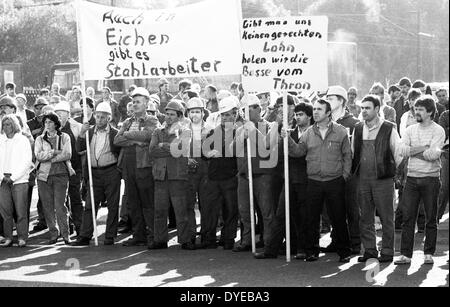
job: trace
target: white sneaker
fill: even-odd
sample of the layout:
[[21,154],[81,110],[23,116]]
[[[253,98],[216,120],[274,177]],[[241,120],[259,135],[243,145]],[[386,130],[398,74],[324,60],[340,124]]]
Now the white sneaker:
[[424,256],[424,264],[431,265],[435,264],[434,263],[434,261],[432,255],[428,255],[430,254]]
[[393,263],[396,265],[406,265],[411,263],[411,258],[407,257],[403,255],[402,255]]
[[18,247],[22,248],[25,247],[26,247],[26,241],[21,239],[18,241]]
[[2,243],[7,239],[5,237],[1,236],[0,237],[0,243]]

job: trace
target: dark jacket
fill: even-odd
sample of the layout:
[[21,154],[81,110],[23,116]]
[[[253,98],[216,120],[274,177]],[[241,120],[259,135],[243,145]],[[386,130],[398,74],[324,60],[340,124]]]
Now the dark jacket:
[[[396,168],[395,160],[391,151],[390,144],[391,135],[394,124],[388,121],[384,121],[379,131],[375,140],[375,158],[377,179],[383,179],[392,178],[395,176]],[[359,173],[363,140],[363,131],[364,123],[359,123],[356,127],[354,137],[354,157],[352,167],[352,173],[357,174]]]
[[29,128],[33,138],[36,140],[37,137],[42,134],[44,128],[42,122],[42,118],[35,117],[30,120],[27,121],[27,124]]
[[[179,180],[188,181],[188,158],[186,156],[174,157],[171,152],[170,146],[178,137],[174,134],[169,134],[168,129],[165,127],[159,128],[154,131],[150,145],[150,155],[153,160],[153,172],[154,180],[158,181],[173,180]],[[161,149],[158,145],[165,142],[165,144]],[[186,150],[189,151],[189,146]],[[179,147],[181,149],[181,143]]]
[[[110,130],[109,137],[111,152],[118,158],[120,154],[121,148],[122,147],[117,146],[114,144],[114,140],[119,131],[115,128],[110,125]],[[80,136],[78,140],[78,147],[80,152],[86,151],[86,141],[85,137],[80,135]],[[95,129],[95,125],[94,127],[90,128],[88,132],[89,136],[89,143],[91,142],[94,134]],[[87,162],[86,165],[87,167]]]
[[36,117],[34,112],[28,109],[25,109],[26,116],[27,120],[28,121]]
[[337,124],[341,125],[346,128],[350,129],[350,137],[353,133],[353,131],[355,127],[360,121],[356,118],[352,114],[347,111],[346,111],[344,116],[336,121]]
[[[156,117],[146,115],[144,118],[139,119],[139,131],[129,132],[130,128],[134,120],[138,120],[134,117],[128,119],[123,123],[122,127],[116,136],[114,140],[114,145],[121,147],[135,147],[136,151],[136,156],[137,168],[140,169],[150,167],[152,166],[150,155],[148,148],[154,132],[156,128],[160,127],[158,120]],[[123,154],[124,156],[123,149],[119,156],[118,166],[122,169]],[[125,131],[129,133],[128,138],[124,136]]]
[[82,164],[80,155],[78,153],[77,143],[77,139],[72,131],[71,126],[69,121],[68,121],[65,126],[61,128],[61,132],[63,132],[69,135],[71,142],[71,147],[72,153],[70,161],[71,161],[73,169],[76,171],[81,171],[82,169]]
[[396,100],[394,104],[394,108],[396,112],[396,121],[398,132],[400,132],[400,125],[401,119],[404,113],[408,112],[410,109],[408,101],[402,96]]
[[[291,183],[298,184],[307,184],[308,179],[307,174],[307,167],[306,158],[305,156],[298,158],[294,158],[296,157],[289,156],[289,180]],[[291,132],[291,137],[294,142],[297,143],[299,142],[299,138],[298,133],[299,128],[297,126],[294,131]]]

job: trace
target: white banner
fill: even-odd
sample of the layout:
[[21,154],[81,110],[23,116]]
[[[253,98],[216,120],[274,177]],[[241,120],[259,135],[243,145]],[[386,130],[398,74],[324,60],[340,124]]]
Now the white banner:
[[244,89],[248,92],[257,92],[274,90],[279,91],[297,91],[308,90],[325,91],[328,86],[328,53],[327,49],[328,33],[328,18],[323,16],[311,17],[300,16],[302,17],[290,16],[292,17],[248,19],[243,20],[241,37],[243,50],[242,61],[242,81]]
[[81,50],[80,59],[85,80],[142,79],[168,77],[187,77],[241,74],[240,22],[241,6],[239,0],[209,0],[173,9],[145,11],[104,6],[79,0],[77,3],[78,43]]

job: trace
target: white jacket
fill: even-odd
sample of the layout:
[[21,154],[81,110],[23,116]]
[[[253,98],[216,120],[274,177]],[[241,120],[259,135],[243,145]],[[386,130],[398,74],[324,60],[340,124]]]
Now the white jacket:
[[28,183],[30,173],[33,168],[32,157],[32,152],[29,140],[21,133],[16,133],[12,139],[8,139],[5,134],[0,136],[0,183],[4,177],[4,173],[11,173],[11,179],[14,185],[24,183]]

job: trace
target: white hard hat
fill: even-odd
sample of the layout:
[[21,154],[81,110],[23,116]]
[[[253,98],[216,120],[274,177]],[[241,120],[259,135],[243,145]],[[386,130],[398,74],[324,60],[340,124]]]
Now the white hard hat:
[[153,101],[150,101],[149,104],[148,102],[147,111],[154,112],[158,111],[157,110],[156,105]]
[[347,91],[341,86],[330,86],[328,89],[326,96],[338,96],[342,97],[346,102],[348,97],[347,95]]
[[243,96],[241,100],[240,108],[244,108],[248,106],[252,106],[257,105],[255,106],[260,106],[260,100],[256,95],[252,94],[247,94]]
[[106,102],[103,102],[97,105],[96,112],[100,112],[107,113],[110,115],[112,115],[112,112],[110,104]]
[[220,101],[227,97],[233,96],[232,95],[232,93],[230,91],[226,90],[220,90],[217,95],[218,102],[219,101]]
[[55,112],[60,111],[64,111],[70,113],[71,111],[70,105],[69,102],[65,101],[64,101],[57,103],[54,108],[54,110]]
[[202,100],[202,99],[193,97],[195,98],[191,98],[187,103],[187,110],[189,110],[197,108],[204,109],[204,104]]
[[145,98],[150,98],[150,94],[149,94],[148,90],[142,87],[138,87],[132,92],[131,97],[140,96],[147,97]]
[[230,96],[223,99],[219,104],[219,112],[220,114],[228,112],[238,107],[239,102],[238,98],[234,96]]

